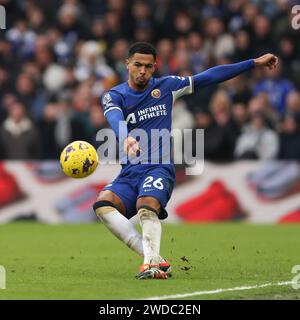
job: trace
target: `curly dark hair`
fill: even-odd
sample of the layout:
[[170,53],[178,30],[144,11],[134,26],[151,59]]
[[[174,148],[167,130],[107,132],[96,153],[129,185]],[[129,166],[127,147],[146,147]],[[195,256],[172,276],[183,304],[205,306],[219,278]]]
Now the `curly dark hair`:
[[153,55],[154,59],[156,59],[157,53],[155,49],[150,43],[144,42],[136,42],[129,48],[128,57],[129,58],[135,54],[136,53],[146,54],[150,54]]

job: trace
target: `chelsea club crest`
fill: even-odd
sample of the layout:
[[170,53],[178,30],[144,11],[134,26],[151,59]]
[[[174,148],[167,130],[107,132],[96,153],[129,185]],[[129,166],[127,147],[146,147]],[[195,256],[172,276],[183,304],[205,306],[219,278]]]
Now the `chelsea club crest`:
[[153,91],[152,89],[151,95],[152,97],[158,99],[156,98],[160,98],[161,94],[161,91],[158,89],[154,89]]

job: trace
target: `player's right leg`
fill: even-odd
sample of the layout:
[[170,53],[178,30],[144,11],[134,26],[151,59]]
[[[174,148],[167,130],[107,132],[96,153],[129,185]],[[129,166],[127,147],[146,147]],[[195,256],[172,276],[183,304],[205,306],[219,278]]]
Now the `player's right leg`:
[[104,190],[100,192],[100,193],[93,207],[95,212],[97,216],[104,225],[120,240],[139,255],[144,256],[142,240],[141,236],[138,232],[134,226],[125,216],[126,212],[126,208],[123,202],[118,195],[113,192],[109,190]]

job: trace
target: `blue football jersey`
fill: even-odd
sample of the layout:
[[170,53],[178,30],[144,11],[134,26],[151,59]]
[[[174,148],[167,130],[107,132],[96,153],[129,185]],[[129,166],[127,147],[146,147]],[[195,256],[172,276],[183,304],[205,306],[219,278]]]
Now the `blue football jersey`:
[[[109,112],[117,110],[123,114],[124,119],[127,123],[128,133],[135,129],[143,129],[146,133],[148,138],[146,146],[143,139],[140,140],[141,155],[136,159],[136,163],[170,163],[170,147],[165,147],[170,136],[172,116],[172,107],[175,100],[182,96],[193,92],[193,81],[192,77],[167,76],[168,77],[156,78],[152,77],[149,81],[147,88],[142,91],[137,91],[130,88],[127,82],[114,87],[102,96],[102,105],[104,110],[104,114],[107,118]],[[157,134],[161,134],[159,140],[157,140]]]

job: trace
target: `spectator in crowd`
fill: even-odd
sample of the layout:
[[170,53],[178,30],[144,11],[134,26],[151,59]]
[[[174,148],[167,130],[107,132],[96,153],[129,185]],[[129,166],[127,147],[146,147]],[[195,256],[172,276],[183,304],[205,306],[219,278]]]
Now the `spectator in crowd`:
[[109,63],[116,72],[117,73],[118,79],[114,78],[115,82],[116,81],[118,80],[123,82],[127,81],[127,69],[125,64],[124,63],[127,57],[127,53],[129,48],[129,44],[127,40],[123,39],[118,39],[113,45],[110,52],[110,57]]
[[104,57],[97,42],[93,41],[87,41],[82,45],[77,65],[76,65],[74,73],[77,81],[81,82],[87,80],[92,76],[95,76],[98,88],[98,96],[102,95],[104,92],[117,83],[117,79],[115,74],[113,70],[107,65]]
[[8,89],[9,91],[9,76],[8,72],[4,67],[0,67],[0,95],[2,96]]
[[194,24],[193,20],[187,11],[177,11],[175,14],[175,19],[173,20],[174,26],[174,32],[173,36],[177,38],[184,37],[185,37],[194,30]]
[[122,28],[121,21],[117,13],[112,11],[109,11],[105,14],[104,19],[104,23],[106,31],[105,39],[109,48],[112,47],[113,44],[116,40],[124,37],[124,31]]
[[233,119],[231,109],[232,108],[230,99],[228,94],[224,90],[219,90],[212,96],[211,102],[210,109],[212,113],[218,135],[220,135],[220,139],[218,149],[215,154],[216,158],[229,161],[229,160],[233,160],[233,154],[235,146],[236,140],[239,134],[239,129]]
[[[43,158],[48,159],[58,159],[61,149],[58,143],[55,138],[55,130],[57,125],[58,113],[58,108],[57,104],[53,103],[48,103],[45,107],[43,111],[43,118],[39,122],[40,134],[43,141],[47,141],[47,144],[43,144],[42,149],[43,147]],[[64,142],[70,142],[70,137],[69,136]],[[65,129],[68,130],[68,125],[69,124],[65,123]],[[60,136],[62,137],[64,136],[60,132]]]
[[25,20],[24,19],[15,21],[14,26],[6,31],[6,38],[11,45],[15,55],[17,59],[23,61],[27,58],[31,57],[31,56],[34,51],[34,46],[36,39],[37,35],[34,31],[29,29]]
[[219,85],[219,87],[226,91],[229,96],[230,96],[230,100],[234,103],[239,103],[239,102],[247,104],[249,101],[251,97],[251,92],[249,88],[247,83],[246,78],[243,74],[239,76],[226,81]]
[[261,160],[275,159],[279,151],[279,141],[277,133],[268,127],[266,119],[266,115],[262,111],[257,111],[250,114],[250,120],[249,124],[245,125],[240,136],[238,137],[235,150],[234,152],[236,159],[263,159]]
[[8,109],[8,116],[4,121],[0,128],[0,143],[2,155],[4,159],[35,159],[41,157],[41,142],[39,132],[35,125],[26,114],[26,107],[22,103],[18,102],[14,102]]
[[42,35],[37,38],[35,45],[35,49],[33,57],[34,62],[42,73],[44,73],[47,69],[50,66],[54,63],[54,59],[55,59],[53,50],[49,46],[48,42],[48,38],[46,35]]
[[240,134],[242,129],[245,125],[246,125],[249,119],[249,114],[247,106],[247,104],[239,102],[233,105],[232,110],[233,119],[239,131]]
[[163,38],[158,42],[157,47],[157,51],[158,53],[156,63],[157,72],[159,76],[166,76],[170,74],[175,74],[177,68],[177,64],[176,60],[174,56],[174,46],[171,40],[166,38]]
[[[213,118],[210,111],[207,109],[199,109],[195,114],[195,129],[204,129],[204,151],[205,159],[213,161],[221,159],[217,153],[220,144],[221,144],[220,140],[223,138],[219,134],[217,127],[213,121]],[[196,146],[195,144],[196,134],[194,130],[193,135],[193,156],[196,152]]]
[[278,114],[274,110],[270,104],[269,101],[268,96],[264,93],[260,93],[255,97],[251,99],[248,103],[248,113],[250,114],[259,113],[264,114],[264,117],[267,124],[270,128],[275,129],[279,118],[278,119]]
[[209,55],[207,51],[204,47],[204,40],[202,36],[198,33],[197,32],[193,32],[188,35],[188,47],[190,66],[191,64],[191,70],[193,74],[199,73],[205,70],[209,62]]
[[294,114],[298,120],[299,122],[300,120],[300,92],[296,91],[292,91],[294,92],[289,93],[286,100],[286,112],[289,113]]
[[288,34],[288,35],[283,36],[280,40],[278,51],[278,53],[281,58],[281,65],[282,73],[283,77],[288,78],[294,82],[299,88],[300,84],[300,70],[299,51],[297,48],[297,41],[293,36]]
[[219,0],[206,0],[203,5],[202,10],[202,14],[204,18],[208,18],[214,16],[218,16],[219,18],[222,14],[222,10],[221,1]]
[[15,94],[19,101],[23,103],[30,115],[35,118],[39,118],[41,115],[44,106],[47,101],[47,97],[46,93],[39,91],[33,78],[27,73],[20,73],[16,80],[16,90]]
[[33,81],[28,74],[20,73],[16,81],[16,95],[17,97],[26,107],[29,110],[33,103],[35,98],[35,85]]
[[155,25],[155,33],[159,35],[161,39],[166,38],[172,38],[173,34],[173,26],[171,22],[170,24],[170,21],[174,21],[175,12],[176,10],[176,6],[172,0],[155,0],[154,2],[154,6],[153,10],[154,14],[153,18]]
[[90,36],[89,31],[89,26],[87,23],[87,19],[85,19],[85,14],[84,7],[79,5],[80,4],[76,1],[69,2],[65,1],[61,6],[58,11],[57,15],[58,21],[58,27],[62,35],[64,40],[70,48],[75,48],[76,42],[80,39],[86,39]]
[[280,145],[279,158],[281,159],[300,160],[300,126],[299,117],[298,119],[294,113],[288,113],[284,118],[282,122],[280,136]]
[[107,48],[106,35],[106,30],[105,21],[103,17],[97,17],[92,21],[91,30],[91,39],[89,40],[97,41],[100,48],[101,52],[106,52]]
[[279,115],[283,115],[285,111],[286,98],[289,93],[295,90],[294,84],[289,80],[281,76],[281,68],[279,63],[277,68],[273,70],[265,70],[265,78],[261,81],[255,85],[254,89],[253,94],[256,95],[262,92],[266,93],[273,108]]
[[253,56],[253,51],[252,53],[253,47],[251,46],[251,42],[250,35],[247,31],[243,29],[239,29],[235,34],[235,48],[234,52],[233,57],[234,62],[238,62],[243,60],[247,60],[250,56]]
[[224,23],[221,19],[216,17],[208,18],[205,24],[205,30],[207,38],[206,44],[210,49],[211,53],[212,51],[213,58],[218,59],[228,56],[233,55],[235,47],[234,42],[233,36],[225,31]]
[[209,111],[204,109],[198,111],[195,117],[195,129],[204,129],[204,149],[205,159],[215,161],[229,161],[233,160],[233,154],[236,140],[239,134],[239,128],[232,118],[231,113],[231,103],[227,94],[223,91],[218,91],[213,95]]
[[179,48],[181,47],[177,48],[174,54],[174,56],[176,63],[176,68],[177,66],[175,73],[176,74],[180,76],[187,76],[191,74],[190,63],[188,51],[187,52],[186,48]]
[[254,35],[253,52],[254,56],[259,56],[265,54],[269,52],[274,52],[274,42],[272,41],[271,26],[271,22],[267,16],[261,15],[259,15],[255,18],[254,23]]
[[132,19],[133,17],[132,25],[132,29],[133,31],[143,29],[148,29],[153,30],[153,20],[151,12],[152,12],[151,7],[149,2],[139,0],[135,0],[133,3],[132,8]]
[[26,13],[28,24],[28,28],[34,32],[36,34],[40,34],[46,32],[47,27],[46,29],[45,15],[42,9],[36,6],[28,5],[26,9]]
[[256,17],[259,15],[259,9],[253,2],[247,1],[246,1],[242,7],[240,9],[240,13],[242,17],[242,25],[251,37],[252,39],[254,35],[254,26]]

